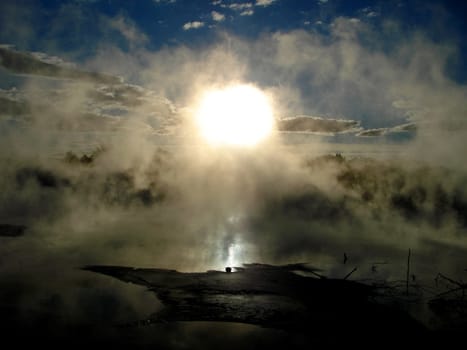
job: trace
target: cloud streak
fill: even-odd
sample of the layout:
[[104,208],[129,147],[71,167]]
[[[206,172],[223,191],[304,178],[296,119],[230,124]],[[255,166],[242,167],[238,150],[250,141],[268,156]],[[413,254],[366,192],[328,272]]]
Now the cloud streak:
[[89,72],[42,61],[35,55],[20,52],[4,47],[0,47],[0,64],[4,67],[13,72],[19,74],[27,74],[44,76],[65,79],[74,79],[98,83],[115,84],[122,82],[120,78],[101,73]]
[[256,6],[268,7],[269,6],[273,4],[276,0],[256,0],[255,5]]
[[278,130],[285,132],[303,132],[323,134],[331,134],[347,132],[354,132],[360,129],[358,121],[337,119],[306,116],[298,116],[298,117],[283,119],[278,121]]
[[188,22],[183,25],[183,29],[186,31],[187,30],[198,29],[204,26],[204,22],[198,21],[191,21],[193,22]]
[[108,25],[113,29],[119,32],[128,42],[133,48],[136,45],[143,45],[148,42],[149,39],[146,34],[145,34],[138,29],[134,23],[123,16],[121,15],[108,19]]
[[357,133],[356,136],[363,137],[373,137],[382,136],[391,133],[402,133],[415,132],[418,128],[416,124],[414,123],[404,123],[406,124],[399,125],[389,128],[381,128],[369,129],[363,130]]

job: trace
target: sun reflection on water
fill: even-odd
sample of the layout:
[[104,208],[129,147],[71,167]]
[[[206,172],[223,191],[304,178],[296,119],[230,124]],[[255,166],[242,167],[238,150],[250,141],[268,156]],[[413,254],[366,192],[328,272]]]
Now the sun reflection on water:
[[228,250],[227,257],[226,266],[231,267],[236,267],[241,266],[242,260],[242,248],[241,244],[233,243],[229,245]]

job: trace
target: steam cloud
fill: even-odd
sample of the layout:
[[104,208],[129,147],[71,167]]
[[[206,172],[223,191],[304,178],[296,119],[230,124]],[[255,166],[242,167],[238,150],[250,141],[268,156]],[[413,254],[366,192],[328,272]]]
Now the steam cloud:
[[[69,308],[78,308],[93,300],[84,287],[75,293],[65,287],[72,281],[81,285],[98,279],[76,272],[63,279],[48,277],[66,274],[77,266],[96,264],[151,266],[192,270],[223,267],[232,244],[242,251],[243,262],[285,263],[308,260],[316,265],[333,266],[345,251],[356,265],[367,266],[380,258],[394,263],[382,277],[398,277],[399,265],[408,247],[418,253],[416,270],[427,279],[432,277],[434,255],[438,268],[459,275],[467,246],[467,198],[463,154],[466,144],[466,87],[449,79],[444,70],[455,48],[438,44],[420,34],[393,44],[392,51],[370,50],[359,41],[361,35],[374,44],[381,38],[368,27],[344,17],[332,22],[332,40],[326,42],[320,34],[300,30],[264,35],[260,40],[250,41],[221,34],[217,43],[202,50],[181,46],[150,52],[141,45],[128,52],[114,46],[105,46],[79,70],[4,46],[0,47],[2,74],[22,79],[19,87],[0,91],[0,168],[2,172],[0,206],[0,273],[5,291],[15,287],[18,281],[28,281],[15,305],[27,312],[30,305],[51,303],[58,314]],[[274,99],[279,131],[311,133],[346,133],[369,136],[418,130],[413,140],[400,146],[406,155],[399,161],[303,156],[303,151],[282,146],[288,135],[280,135],[253,152],[234,151],[224,154],[200,146],[193,126],[190,105],[203,88],[252,78]],[[140,296],[123,291],[127,298],[120,308],[128,308],[136,318],[143,308]],[[114,300],[113,289],[104,283],[102,300]],[[120,29],[129,24],[121,18],[111,23]],[[343,274],[342,267],[332,267],[330,274]],[[48,289],[55,288],[58,296],[51,301]],[[137,29],[132,27],[128,39],[138,37]],[[335,118],[315,118],[307,115],[331,115]],[[105,317],[120,318],[106,309]],[[272,1],[258,1],[258,5],[268,6]],[[53,282],[43,283],[45,275]]]

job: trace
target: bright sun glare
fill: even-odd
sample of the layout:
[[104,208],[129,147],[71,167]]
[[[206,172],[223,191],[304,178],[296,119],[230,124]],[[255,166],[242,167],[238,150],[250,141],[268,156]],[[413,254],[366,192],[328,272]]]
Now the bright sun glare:
[[272,109],[268,97],[259,89],[250,85],[235,85],[221,89],[207,91],[202,97],[196,113],[196,120],[202,136],[208,142],[215,145],[250,146],[256,145],[270,134],[273,128],[274,121]]

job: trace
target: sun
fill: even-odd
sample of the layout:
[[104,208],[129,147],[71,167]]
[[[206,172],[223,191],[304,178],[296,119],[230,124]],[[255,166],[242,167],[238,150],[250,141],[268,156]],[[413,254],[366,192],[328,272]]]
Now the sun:
[[209,90],[204,93],[196,110],[196,122],[202,137],[209,143],[215,145],[244,146],[252,146],[256,145],[268,137],[273,129],[274,123],[273,113],[270,101],[266,94],[259,89],[251,85],[233,85],[221,89]]

